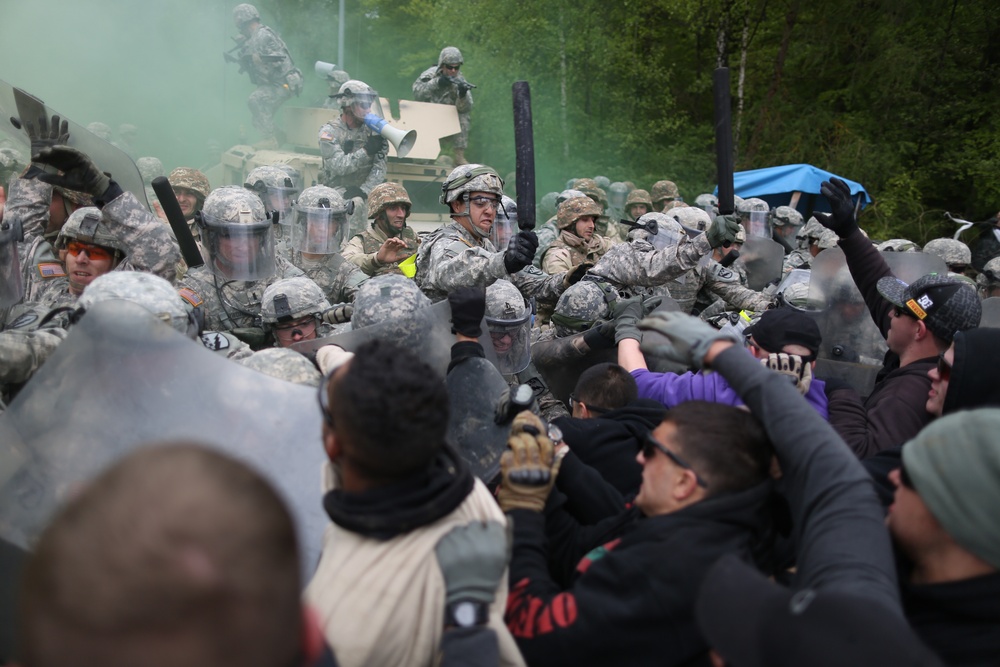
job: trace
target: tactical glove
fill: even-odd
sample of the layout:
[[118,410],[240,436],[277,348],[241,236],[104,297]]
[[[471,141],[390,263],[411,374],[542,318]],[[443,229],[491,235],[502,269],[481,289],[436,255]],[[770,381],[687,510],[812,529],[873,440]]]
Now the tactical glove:
[[761,360],[762,365],[776,372],[789,378],[800,394],[805,395],[809,390],[812,380],[811,365],[803,360],[800,356],[783,353],[772,353],[766,358]]
[[518,272],[532,263],[538,244],[538,240],[536,234],[532,231],[521,231],[511,238],[504,256],[504,264],[505,268],[510,275]]
[[369,136],[364,145],[364,150],[369,156],[374,157],[381,153],[385,153],[387,147],[386,144],[386,140],[379,135],[373,134]]
[[640,330],[654,332],[659,335],[645,335],[641,349],[645,352],[699,369],[704,366],[704,358],[712,344],[720,340],[727,340],[738,344],[742,343],[732,334],[723,332],[693,316],[678,312],[657,312],[642,320],[637,325]]
[[335,370],[352,359],[354,354],[335,344],[330,344],[322,347],[316,352],[316,363],[322,373],[327,376]]
[[584,262],[564,274],[563,285],[564,290],[580,281],[594,265],[592,262]]
[[849,186],[839,178],[831,177],[831,181],[824,181],[821,185],[821,193],[825,196],[831,207],[832,214],[817,213],[813,214],[821,224],[843,238],[847,237],[859,228],[856,220],[854,207]]
[[615,319],[615,343],[617,344],[626,339],[642,340],[642,336],[637,326],[637,322],[643,318],[643,312],[642,297],[636,297],[618,301],[613,312]]
[[37,121],[38,125],[37,129],[32,121],[26,121],[24,125],[31,142],[31,155],[35,157],[41,150],[57,145],[65,145],[69,139],[68,121],[60,119],[58,115],[53,114],[50,125],[45,117],[40,117]]
[[472,601],[491,604],[510,557],[510,542],[508,530],[497,521],[475,521],[469,524],[457,526],[440,538],[434,550],[446,585],[446,604],[464,601]]
[[344,198],[348,200],[358,197],[365,199],[367,197],[363,190],[359,187],[355,186],[350,186],[345,188]]
[[514,420],[507,449],[501,458],[501,484],[497,495],[501,509],[506,512],[516,509],[525,509],[538,512],[543,511],[546,501],[557,476],[562,458],[555,455],[553,443],[546,434],[546,429],[539,418],[529,411],[521,412]]
[[64,173],[60,174],[41,173],[36,177],[40,180],[52,185],[87,193],[99,198],[105,193],[110,185],[110,176],[100,171],[96,164],[84,153],[76,149],[61,145],[44,148],[32,158],[33,162],[52,166]]
[[451,308],[452,320],[452,333],[472,338],[479,338],[482,334],[481,323],[485,313],[485,289],[478,287],[463,287],[448,294],[448,301]]
[[333,306],[322,314],[323,321],[329,324],[342,324],[350,321],[353,314],[353,305],[348,303],[341,303]]
[[717,215],[706,232],[706,236],[712,249],[729,245],[736,241],[739,230],[740,217],[735,214]]

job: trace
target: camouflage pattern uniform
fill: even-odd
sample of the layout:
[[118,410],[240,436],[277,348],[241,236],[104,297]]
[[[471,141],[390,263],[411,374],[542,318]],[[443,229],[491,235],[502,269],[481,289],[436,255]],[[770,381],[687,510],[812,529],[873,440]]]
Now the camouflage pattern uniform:
[[[412,90],[416,101],[441,104],[446,104],[455,106],[458,113],[461,132],[454,139],[454,148],[464,150],[468,144],[468,137],[471,125],[470,114],[473,104],[473,97],[470,90],[461,96],[458,84],[439,80],[442,75],[441,66],[446,63],[451,65],[464,63],[460,50],[454,47],[445,47],[439,54],[438,64],[425,70],[413,83]],[[459,73],[455,78],[464,82],[464,77]]]
[[135,164],[138,168],[144,184],[148,186],[156,178],[165,175],[162,163],[157,157],[139,157]]
[[706,288],[729,305],[738,310],[762,311],[773,305],[773,298],[760,292],[753,291],[741,284],[739,274],[732,269],[723,267],[712,259],[701,263],[669,284],[669,293],[680,305],[682,312],[690,312],[695,304],[698,293],[702,288]]
[[533,265],[537,268],[541,269],[543,259],[546,252],[551,245],[559,235],[559,229],[557,223],[557,217],[558,205],[567,200],[574,197],[585,196],[583,192],[573,189],[567,189],[558,194],[556,200],[556,212],[541,226],[536,225],[535,232],[539,244],[533,260]]
[[343,251],[343,257],[356,265],[368,276],[391,274],[402,274],[397,262],[384,264],[377,259],[378,251],[390,236],[396,236],[406,242],[407,250],[404,260],[416,252],[420,241],[415,231],[404,223],[403,229],[397,234],[387,224],[382,214],[387,207],[394,204],[403,204],[409,214],[411,203],[407,192],[399,183],[386,182],[376,186],[369,195],[368,202],[369,217],[372,221],[371,228],[350,238]]
[[[178,167],[171,171],[168,177],[168,181],[173,189],[184,189],[192,191],[197,195],[199,202],[196,207],[195,212],[202,208],[205,198],[210,194],[211,188],[207,177],[199,170],[189,167]],[[203,258],[207,259],[208,255],[201,240],[200,231],[192,215],[187,221],[188,227],[202,254]]]
[[[297,95],[302,91],[303,81],[301,72],[296,68],[282,39],[268,26],[260,25],[245,41],[240,52],[240,58],[257,89],[248,97],[248,107],[252,115],[252,123],[265,140],[273,140],[276,149],[281,142],[274,120],[274,115],[280,106],[293,95]],[[255,8],[244,4],[236,7],[233,11],[234,20],[238,27],[249,21],[260,19]]]
[[557,215],[557,223],[560,230],[560,235],[549,248],[543,262],[543,271],[550,274],[559,273],[570,270],[585,262],[596,263],[614,244],[595,232],[589,241],[577,235],[574,230],[575,223],[583,216],[592,216],[596,219],[601,213],[601,207],[588,197],[578,197],[563,202],[559,207]]
[[983,270],[978,274],[975,281],[980,299],[985,299],[990,297],[993,290],[1000,288],[1000,256],[990,260],[983,266]]
[[322,379],[322,375],[313,363],[301,354],[290,349],[284,348],[268,348],[254,353],[239,362],[242,366],[278,379],[310,387],[318,387]]
[[599,186],[594,179],[582,178],[575,181],[575,189],[589,197],[600,206],[601,212],[595,221],[595,232],[615,245],[624,241],[624,237],[620,236],[617,222],[612,220],[606,213],[608,206],[608,198],[605,190]]
[[960,240],[948,238],[938,238],[930,241],[923,247],[923,252],[935,255],[941,258],[948,266],[951,271],[955,271],[957,266],[960,273],[971,264],[972,257],[970,248]]
[[654,208],[654,210],[660,209],[664,210],[667,203],[678,201],[683,201],[678,188],[674,182],[667,180],[656,181],[652,187],[650,193]]
[[[331,309],[331,304],[317,284],[307,277],[296,277],[277,281],[267,287],[262,298],[261,319],[265,331],[272,333],[279,323],[313,316],[316,320],[316,338],[328,336],[332,331],[332,327],[321,319],[324,313]],[[284,296],[287,312],[279,314],[278,296]],[[280,346],[275,337],[274,346]]]
[[882,252],[898,252],[902,253],[913,252],[921,252],[921,245],[907,239],[891,239],[877,244],[877,249]]
[[552,318],[554,337],[565,337],[589,329],[601,320],[610,319],[613,307],[620,298],[619,292],[608,283],[591,280],[589,278],[569,287],[558,300]]

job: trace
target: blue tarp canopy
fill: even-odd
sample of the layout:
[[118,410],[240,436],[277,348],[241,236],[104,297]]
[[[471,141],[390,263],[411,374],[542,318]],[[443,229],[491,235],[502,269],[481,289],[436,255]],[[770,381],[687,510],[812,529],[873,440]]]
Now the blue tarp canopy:
[[861,184],[808,164],[793,164],[734,173],[734,190],[736,195],[743,198],[757,197],[766,201],[773,208],[782,205],[788,205],[794,192],[803,192],[796,208],[807,217],[813,210],[826,211],[830,210],[825,198],[820,195],[820,187],[822,182],[836,176],[847,183],[856,202],[860,198],[862,209],[873,201]]

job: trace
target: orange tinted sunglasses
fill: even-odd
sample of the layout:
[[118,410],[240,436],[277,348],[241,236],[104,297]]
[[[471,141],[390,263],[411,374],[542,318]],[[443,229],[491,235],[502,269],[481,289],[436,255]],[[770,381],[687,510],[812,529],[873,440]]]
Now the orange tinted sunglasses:
[[86,252],[90,260],[111,260],[113,256],[112,252],[102,247],[76,241],[70,241],[66,248],[67,252],[75,257],[81,252]]

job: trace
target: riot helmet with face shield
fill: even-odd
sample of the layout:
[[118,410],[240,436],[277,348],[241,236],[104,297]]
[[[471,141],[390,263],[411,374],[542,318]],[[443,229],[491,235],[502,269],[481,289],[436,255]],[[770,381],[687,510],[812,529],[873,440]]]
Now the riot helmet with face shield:
[[283,348],[300,341],[316,338],[322,314],[332,307],[320,287],[312,279],[302,276],[275,281],[264,290],[261,305],[261,318],[265,329],[273,334],[277,344]]
[[633,228],[628,235],[629,241],[642,240],[652,244],[655,250],[662,250],[669,247],[677,245],[687,240],[687,235],[679,223],[667,214],[656,212],[651,212],[642,216],[633,224]]
[[517,205],[515,200],[505,194],[501,199],[501,205],[490,231],[489,237],[495,248],[502,249],[507,248],[510,238],[518,233],[517,210]]
[[507,375],[518,373],[528,366],[530,359],[530,333],[532,322],[532,310],[529,303],[517,288],[509,281],[501,279],[496,281],[486,289],[486,299],[485,318],[497,357],[500,373]]
[[345,202],[337,190],[326,186],[318,185],[305,189],[293,207],[291,218],[291,247],[305,254],[326,255],[339,253],[347,223],[347,218],[353,211],[354,201]]
[[289,225],[287,219],[293,204],[298,194],[298,190],[292,177],[278,166],[267,165],[255,168],[248,174],[244,182],[244,187],[253,192],[261,199],[268,213],[278,212],[278,224]]
[[239,186],[223,186],[211,192],[205,201],[204,207],[196,216],[210,259],[208,266],[213,273],[222,279],[253,281],[267,278],[275,274],[274,236],[271,218],[257,194]]

